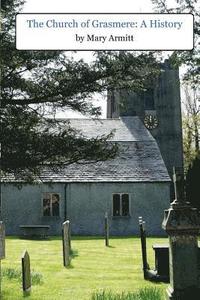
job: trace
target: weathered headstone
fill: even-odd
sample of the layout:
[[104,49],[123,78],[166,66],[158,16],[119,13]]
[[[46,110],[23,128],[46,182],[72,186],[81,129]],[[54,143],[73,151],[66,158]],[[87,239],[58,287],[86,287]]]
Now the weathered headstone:
[[31,279],[30,262],[30,257],[27,251],[24,251],[23,255],[22,256],[22,281],[23,291],[26,292],[30,292],[31,288]]
[[144,279],[147,279],[147,272],[146,272],[148,268],[147,258],[146,245],[146,238],[145,223],[142,218],[143,217],[139,217],[139,225],[140,231],[141,243],[142,253],[143,269]]
[[105,245],[108,246],[109,246],[109,222],[108,215],[109,214],[105,213]]
[[199,276],[200,274],[198,252],[198,237],[200,226],[200,221],[197,209],[191,207],[189,203],[185,201],[184,184],[184,178],[183,174],[180,170],[174,169],[175,200],[171,204],[170,208],[166,210],[163,223],[163,227],[169,235],[169,249],[170,271],[170,285],[166,292],[166,299],[175,300],[200,300],[200,285]]
[[71,245],[70,240],[70,224],[69,220],[68,220],[63,223],[62,233],[63,249],[63,263],[65,267],[69,265],[70,263],[70,243]]

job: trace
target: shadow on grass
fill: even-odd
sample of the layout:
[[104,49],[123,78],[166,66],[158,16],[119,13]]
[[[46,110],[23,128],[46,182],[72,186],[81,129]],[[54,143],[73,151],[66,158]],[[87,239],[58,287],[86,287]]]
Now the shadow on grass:
[[[42,241],[53,242],[57,240],[59,241],[62,240],[62,236],[60,235],[58,236],[49,236],[46,238],[40,238],[36,237],[30,238],[25,238],[17,236],[6,236],[6,239],[13,240],[20,239],[30,241]],[[83,236],[73,235],[72,237],[72,241],[85,240],[85,241],[90,240],[105,240],[105,237],[103,236]],[[127,239],[136,239],[141,238],[137,235],[133,236],[110,236],[109,240]],[[166,238],[167,241],[167,236],[148,236],[147,239],[157,239],[157,240],[165,238]]]
[[71,264],[71,260],[68,266],[65,266],[65,269],[74,269],[74,267],[72,263]]
[[23,291],[23,298],[26,298],[30,296],[31,295],[31,291]]

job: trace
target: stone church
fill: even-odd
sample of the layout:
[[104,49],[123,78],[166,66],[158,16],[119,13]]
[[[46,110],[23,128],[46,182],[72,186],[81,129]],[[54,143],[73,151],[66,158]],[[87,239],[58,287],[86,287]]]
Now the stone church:
[[148,234],[157,235],[164,235],[161,225],[164,209],[169,208],[170,198],[171,176],[173,166],[182,167],[182,144],[180,98],[178,70],[172,69],[166,61],[162,66],[162,72],[158,81],[152,89],[145,93],[137,95],[131,92],[114,92],[108,94],[107,109],[107,119],[94,120],[90,119],[70,119],[71,125],[77,129],[81,129],[84,135],[90,138],[106,134],[114,129],[115,133],[110,142],[117,142],[120,150],[118,156],[112,160],[83,165],[73,164],[57,172],[44,169],[40,183],[31,185],[23,183],[16,185],[15,179],[11,176],[4,179],[2,187],[2,218],[6,225],[7,234],[20,235],[20,225],[50,225],[50,235],[61,235],[61,224],[68,218],[71,222],[72,234],[83,235],[102,235],[104,231],[104,216],[107,211],[109,218],[111,235],[133,235],[138,234],[138,217],[142,215],[147,224]]

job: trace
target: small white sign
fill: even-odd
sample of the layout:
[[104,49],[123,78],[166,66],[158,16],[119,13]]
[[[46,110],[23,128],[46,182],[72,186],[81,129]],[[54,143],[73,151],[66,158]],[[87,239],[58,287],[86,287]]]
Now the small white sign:
[[96,13],[80,14],[39,14],[25,13],[16,15],[16,48],[19,50],[193,50],[193,24],[194,22],[192,14],[127,14],[113,13],[103,14]]

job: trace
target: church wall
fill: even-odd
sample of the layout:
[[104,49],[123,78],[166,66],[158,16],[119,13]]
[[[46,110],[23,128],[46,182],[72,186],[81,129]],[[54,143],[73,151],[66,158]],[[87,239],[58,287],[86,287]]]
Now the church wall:
[[[165,234],[161,227],[164,209],[169,207],[170,198],[169,183],[156,183],[71,183],[65,184],[65,183],[33,185],[25,185],[20,188],[11,184],[2,185],[2,212],[3,220],[6,225],[6,233],[10,235],[20,235],[19,225],[38,225],[45,224],[51,226],[50,235],[60,235],[62,223],[67,217],[71,222],[72,230],[72,234],[83,235],[103,235],[104,229],[104,215],[107,210],[110,221],[110,235],[136,235],[139,233],[138,226],[138,217],[142,216],[146,223],[148,235],[163,235]],[[60,194],[60,216],[42,216],[42,192],[51,192]],[[130,201],[130,216],[122,217],[112,217],[112,193],[128,193]]]
[[[47,185],[49,184],[43,184],[33,185],[27,184],[20,186],[15,185],[11,184],[2,185],[2,219],[5,223],[6,229],[6,234],[11,235],[19,235],[21,231],[20,232],[19,225],[50,225],[51,229],[50,234],[54,234],[56,235],[61,233],[61,225],[64,219],[64,201],[63,203],[64,195],[64,189],[63,185],[57,184]],[[55,192],[60,194],[61,201],[60,202],[60,217],[47,217],[42,215],[42,192]]]

